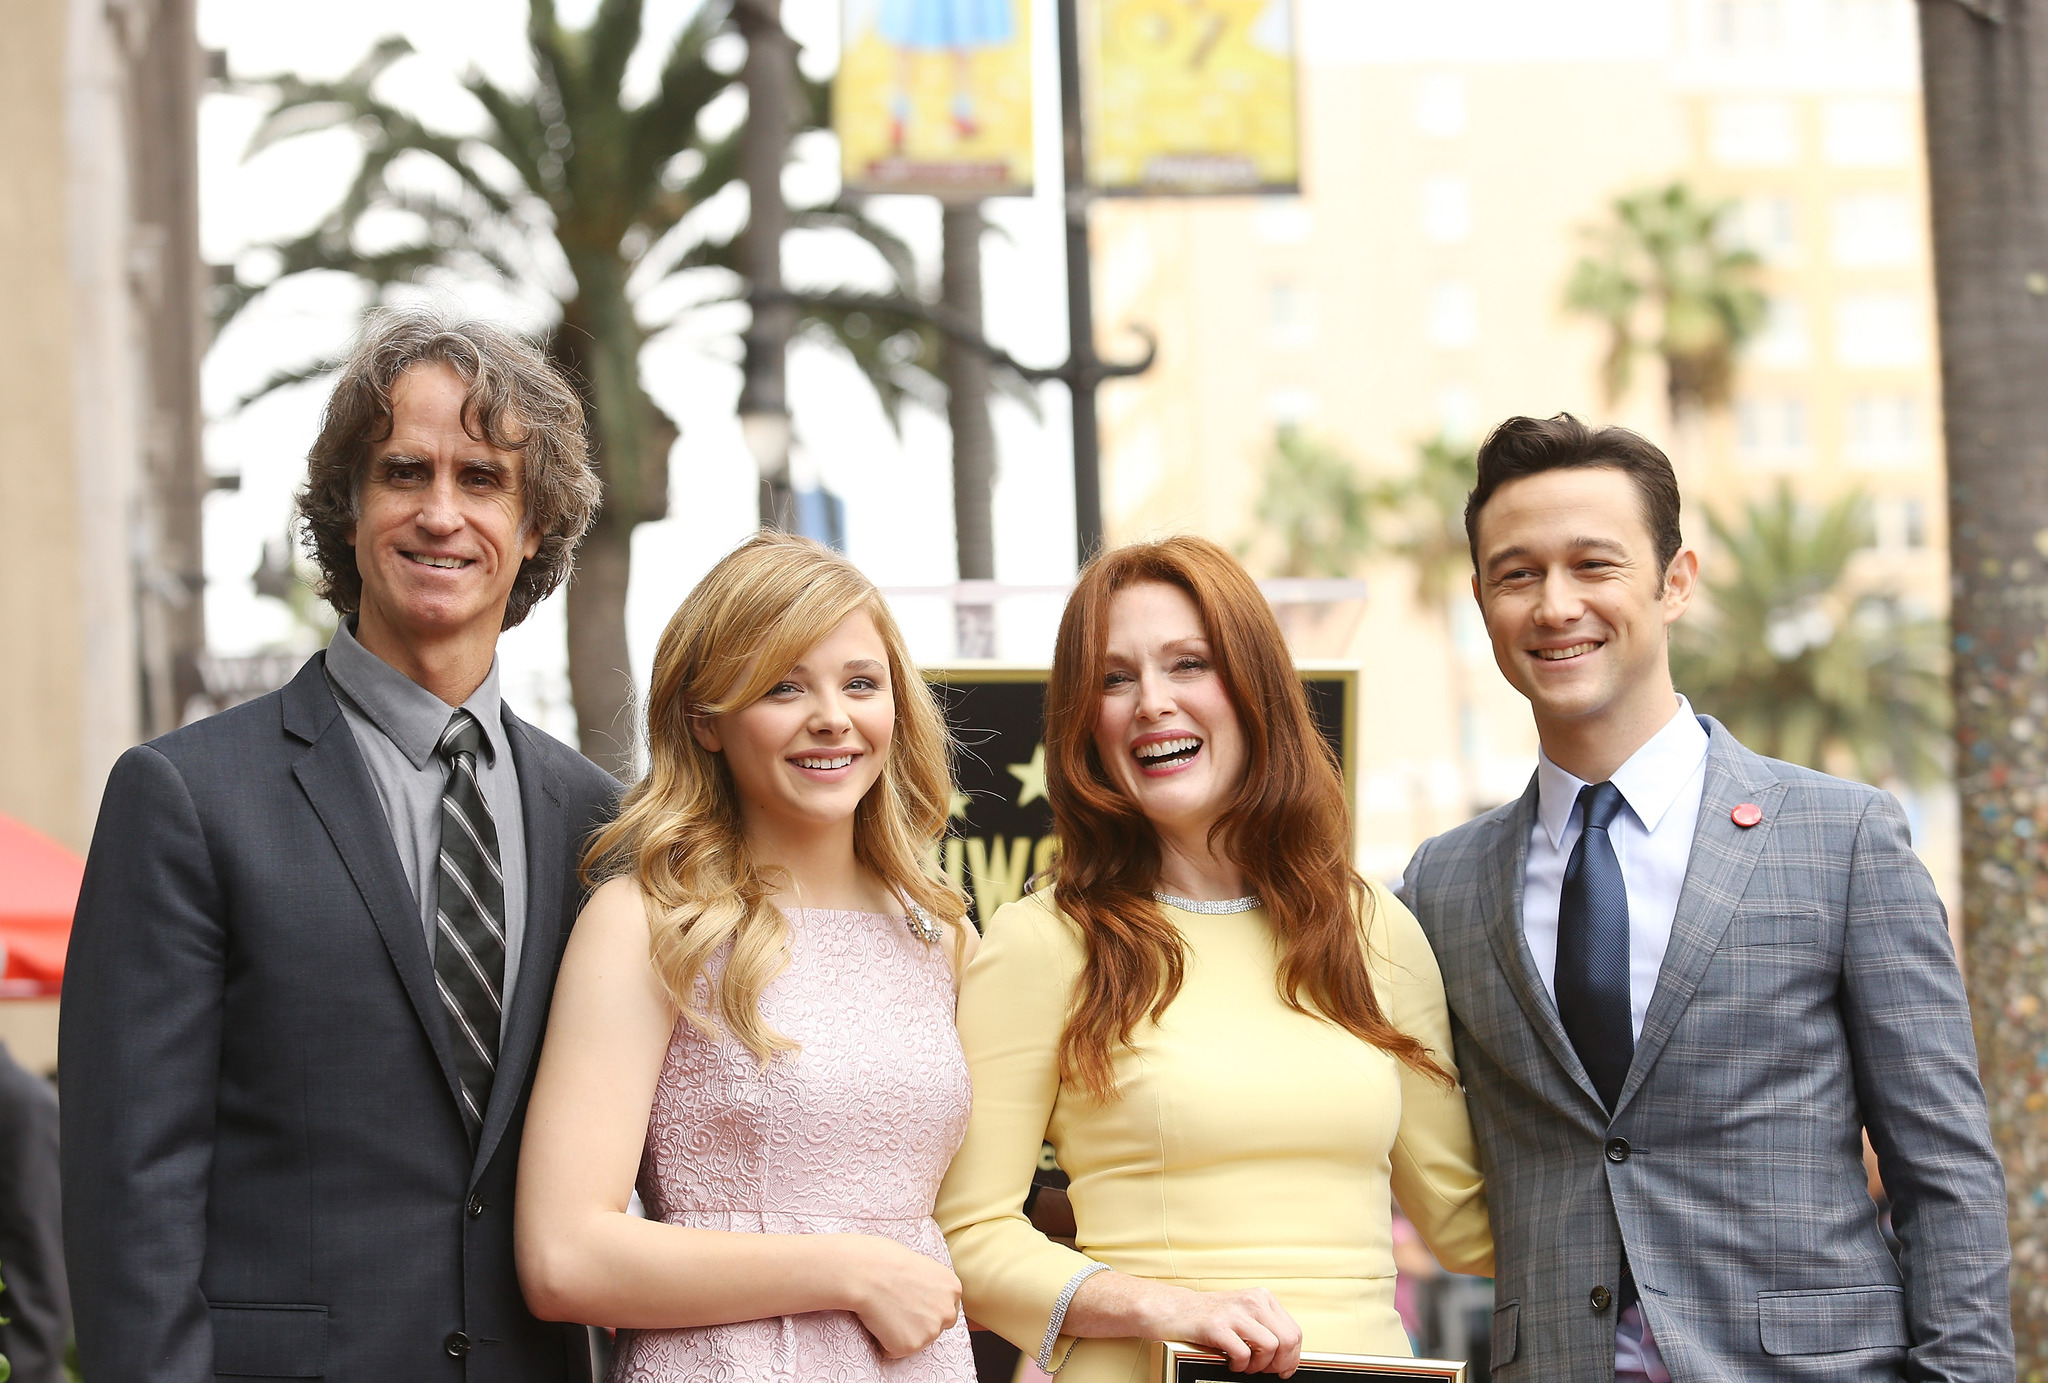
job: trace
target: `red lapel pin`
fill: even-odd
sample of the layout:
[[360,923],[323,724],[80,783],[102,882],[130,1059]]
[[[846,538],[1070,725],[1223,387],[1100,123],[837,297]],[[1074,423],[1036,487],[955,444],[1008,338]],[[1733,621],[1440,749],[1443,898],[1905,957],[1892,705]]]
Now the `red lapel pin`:
[[1731,813],[1731,820],[1738,826],[1746,829],[1756,826],[1761,822],[1763,815],[1761,808],[1757,804],[1745,802],[1734,807]]

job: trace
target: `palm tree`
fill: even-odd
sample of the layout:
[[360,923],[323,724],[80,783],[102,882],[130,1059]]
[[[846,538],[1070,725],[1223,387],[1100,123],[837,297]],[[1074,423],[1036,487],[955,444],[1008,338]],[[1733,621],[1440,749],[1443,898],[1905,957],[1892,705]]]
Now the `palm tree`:
[[1471,565],[1463,518],[1466,501],[1477,482],[1476,450],[1472,443],[1441,434],[1416,446],[1416,469],[1409,475],[1383,485],[1373,496],[1373,504],[1395,520],[1395,532],[1384,544],[1386,551],[1410,564],[1415,570],[1417,604],[1446,621],[1455,601],[1467,598]]
[[1440,435],[1417,445],[1415,469],[1406,476],[1369,483],[1361,481],[1353,464],[1337,450],[1308,440],[1292,428],[1280,430],[1267,464],[1265,485],[1254,511],[1281,549],[1273,573],[1282,576],[1345,576],[1366,556],[1383,555],[1406,563],[1414,571],[1416,604],[1441,627],[1455,712],[1460,778],[1469,809],[1483,807],[1477,783],[1473,709],[1469,683],[1458,649],[1454,621],[1455,602],[1463,596],[1471,569],[1462,516],[1466,499],[1476,482],[1476,453],[1471,444]]
[[[1702,202],[1682,181],[1664,187],[1637,191],[1614,199],[1611,223],[1586,231],[1594,249],[1579,261],[1566,286],[1565,306],[1602,321],[1610,339],[1601,377],[1610,406],[1627,392],[1638,355],[1653,350],[1666,366],[1668,404],[1672,418],[1725,406],[1730,399],[1735,359],[1741,347],[1762,325],[1766,302],[1756,282],[1760,262],[1752,252],[1728,246],[1719,231],[1730,204]],[[1644,306],[1655,309],[1654,338],[1645,340]]]
[[1991,1128],[2011,1185],[2012,1315],[2021,1378],[2048,1376],[2048,1113],[2037,1055],[2048,1046],[2048,957],[2041,908],[2048,891],[2048,752],[2040,726],[2048,695],[2048,648],[2044,648],[2042,576],[2048,508],[2041,458],[2048,447],[2048,341],[2039,328],[2048,279],[2043,273],[2039,227],[2048,221],[2048,172],[2039,159],[2040,132],[2048,127],[2048,7],[2039,0],[1961,0],[1918,5],[1938,309],[1949,504],[1956,757],[1961,824],[1964,946]]
[[1769,756],[1821,769],[1847,758],[1865,780],[1925,783],[1945,773],[1948,709],[1942,621],[1909,612],[1889,593],[1852,590],[1844,580],[1850,560],[1869,540],[1868,502],[1858,493],[1842,496],[1818,514],[1803,510],[1782,481],[1772,499],[1747,505],[1740,528],[1711,512],[1707,520],[1730,575],[1704,585],[1710,609],[1680,625],[1673,647],[1673,678],[1698,708],[1716,716],[1744,743]]
[[[734,31],[730,0],[706,0],[668,48],[655,94],[636,104],[623,92],[627,63],[641,42],[644,0],[604,0],[581,29],[560,22],[552,0],[530,0],[527,40],[535,75],[532,91],[512,92],[473,72],[462,80],[485,114],[480,131],[462,136],[434,129],[375,93],[379,76],[411,50],[403,38],[385,38],[342,79],[314,82],[286,73],[237,84],[275,91],[274,103],[252,139],[250,154],[313,131],[349,128],[364,146],[362,164],[340,201],[305,235],[273,245],[281,272],[262,284],[227,284],[217,316],[223,323],[283,277],[325,270],[351,273],[374,293],[433,269],[497,283],[554,314],[549,353],[584,391],[604,502],[568,591],[569,671],[583,749],[622,774],[632,766],[627,714],[631,693],[624,613],[633,528],[668,514],[668,455],[677,430],[652,401],[639,374],[642,347],[678,316],[652,317],[644,307],[654,289],[702,269],[732,269],[735,244],[697,235],[685,216],[736,179],[738,136],[706,134],[699,117],[738,80],[706,55],[715,38]],[[811,304],[803,308],[799,331],[843,346],[874,384],[892,419],[906,394],[935,393],[936,332],[877,298],[854,306]],[[901,297],[916,296],[915,266],[907,248],[847,205],[797,208],[792,226],[851,230],[880,250]],[[257,393],[326,372],[334,361],[274,375]],[[826,124],[824,88],[804,83],[811,127]]]
[[1458,769],[1467,812],[1475,814],[1486,807],[1478,780],[1476,714],[1468,670],[1460,654],[1456,626],[1456,609],[1469,595],[1472,567],[1463,519],[1465,503],[1477,481],[1476,450],[1472,443],[1442,433],[1417,445],[1415,469],[1409,474],[1380,486],[1373,496],[1374,507],[1386,515],[1390,532],[1382,545],[1387,553],[1406,562],[1414,572],[1416,605],[1437,623],[1442,639],[1456,724]]
[[1293,426],[1278,428],[1253,513],[1280,549],[1272,573],[1285,578],[1343,577],[1374,545],[1371,523],[1372,493],[1348,459],[1331,447],[1311,440]]

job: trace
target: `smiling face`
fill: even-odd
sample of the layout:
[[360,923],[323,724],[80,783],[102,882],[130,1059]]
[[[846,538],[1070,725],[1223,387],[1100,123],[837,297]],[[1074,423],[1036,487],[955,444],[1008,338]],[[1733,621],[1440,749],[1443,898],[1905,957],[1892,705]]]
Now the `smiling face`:
[[1667,628],[1686,610],[1696,584],[1697,556],[1686,548],[1661,572],[1638,487],[1626,472],[1605,465],[1554,469],[1508,482],[1495,491],[1478,516],[1476,592],[1498,664],[1506,679],[1528,698],[1547,752],[1568,771],[1581,772],[1559,754],[1568,742],[1582,745],[1610,771],[1670,718],[1674,702],[1668,662]]
[[850,832],[855,808],[882,775],[894,731],[895,707],[886,646],[870,615],[864,609],[846,617],[760,698],[729,713],[693,719],[692,732],[704,749],[722,754],[732,775],[748,832],[803,833],[842,827]]
[[383,656],[389,648],[414,649],[455,638],[495,643],[521,562],[537,553],[542,536],[525,525],[521,457],[472,438],[462,425],[469,386],[453,368],[435,361],[412,366],[393,384],[389,436],[371,447],[358,498],[357,520],[347,532],[362,582],[358,637]]
[[1096,751],[1113,784],[1136,805],[1162,836],[1198,844],[1235,794],[1245,774],[1247,751],[1241,724],[1214,663],[1211,645],[1194,600],[1177,586],[1149,581],[1125,588],[1115,596],[1109,608],[1104,682],[1094,736]]

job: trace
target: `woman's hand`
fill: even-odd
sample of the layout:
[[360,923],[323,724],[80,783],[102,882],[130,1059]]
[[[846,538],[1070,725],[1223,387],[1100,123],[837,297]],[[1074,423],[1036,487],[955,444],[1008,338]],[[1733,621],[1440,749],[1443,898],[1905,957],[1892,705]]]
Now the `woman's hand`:
[[1291,1377],[1300,1362],[1302,1329],[1267,1289],[1259,1288],[1209,1293],[1114,1272],[1101,1272],[1085,1280],[1075,1295],[1063,1324],[1063,1333],[1079,1338],[1139,1338],[1181,1342],[1222,1353],[1236,1372],[1269,1372]]
[[1152,1284],[1160,1294],[1154,1325],[1145,1332],[1146,1338],[1178,1341],[1223,1353],[1233,1371],[1254,1373],[1269,1372],[1289,1378],[1300,1363],[1302,1329],[1267,1289],[1258,1288],[1221,1292],[1204,1292],[1161,1284]]
[[1286,1380],[1300,1364],[1300,1327],[1264,1286],[1238,1291],[1196,1291],[1121,1272],[1096,1272],[1073,1296],[1060,1332],[1081,1340],[1176,1340],[1223,1354],[1237,1373],[1277,1373]]
[[849,1305],[887,1358],[903,1358],[925,1348],[960,1317],[962,1287],[952,1269],[892,1240],[876,1236],[842,1235]]

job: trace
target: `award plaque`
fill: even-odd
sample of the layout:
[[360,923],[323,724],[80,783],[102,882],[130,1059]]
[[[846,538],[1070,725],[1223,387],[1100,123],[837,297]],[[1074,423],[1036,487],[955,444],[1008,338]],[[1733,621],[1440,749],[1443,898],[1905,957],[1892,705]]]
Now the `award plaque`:
[[[1303,1352],[1295,1379],[1307,1383],[1465,1383],[1468,1367],[1462,1362],[1402,1357]],[[1153,1342],[1148,1346],[1151,1383],[1274,1383],[1277,1375],[1234,1372],[1220,1353],[1171,1342]]]

